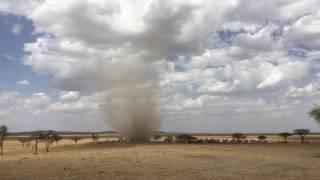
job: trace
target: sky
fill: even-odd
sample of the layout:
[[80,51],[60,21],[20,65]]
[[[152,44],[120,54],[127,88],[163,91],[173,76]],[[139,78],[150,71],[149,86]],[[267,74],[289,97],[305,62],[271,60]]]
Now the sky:
[[97,80],[101,77],[117,80],[118,77],[130,79],[136,76],[135,71],[129,71],[127,67],[142,61],[155,74],[158,93],[157,102],[162,121],[160,130],[182,132],[211,132],[215,133],[228,132],[276,132],[291,131],[298,128],[307,128],[314,132],[320,132],[320,126],[306,114],[315,104],[319,103],[320,93],[320,4],[318,0],[301,1],[297,0],[232,0],[218,1],[196,0],[185,1],[181,0],[162,1],[158,0],[116,0],[112,1],[94,0],[67,0],[63,2],[52,0],[0,0],[0,124],[6,124],[10,131],[25,131],[39,129],[46,129],[80,131],[101,131],[113,129],[100,111],[105,98],[113,85]]

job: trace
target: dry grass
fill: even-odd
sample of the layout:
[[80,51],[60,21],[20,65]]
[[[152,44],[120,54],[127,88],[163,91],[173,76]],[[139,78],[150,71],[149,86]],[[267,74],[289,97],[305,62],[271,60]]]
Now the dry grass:
[[288,144],[234,144],[230,145],[218,144],[102,144],[89,144],[90,139],[81,140],[79,144],[75,144],[69,140],[64,140],[59,142],[58,146],[53,145],[50,152],[46,154],[41,146],[38,155],[33,155],[28,148],[23,149],[20,143],[14,140],[7,141],[5,145],[5,156],[0,157],[0,180],[13,179],[29,180],[38,179],[130,179],[233,179],[319,179],[320,175],[320,143],[300,144],[296,143]]

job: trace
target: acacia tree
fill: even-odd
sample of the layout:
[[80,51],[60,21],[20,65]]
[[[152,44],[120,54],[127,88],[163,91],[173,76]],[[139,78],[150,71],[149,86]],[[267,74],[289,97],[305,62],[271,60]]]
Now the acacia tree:
[[167,136],[164,141],[164,142],[169,143],[171,143],[173,141],[173,137],[171,136]]
[[45,131],[41,133],[40,134],[40,139],[45,143],[46,151],[47,152],[49,152],[50,145],[54,142],[56,137],[55,138],[56,134],[55,136],[56,133],[54,131],[50,130],[49,131]]
[[4,155],[3,154],[3,145],[5,140],[7,136],[7,126],[3,125],[4,126],[0,126],[0,156]]
[[240,133],[234,133],[233,135],[232,133],[232,138],[236,139],[237,142],[240,142],[240,139],[245,139],[246,137],[244,134]]
[[297,129],[293,131],[295,132],[294,133],[299,135],[301,140],[301,143],[305,143],[304,139],[305,141],[305,137],[308,133],[309,135],[310,130],[308,129]]
[[52,136],[52,140],[57,143],[56,144],[57,146],[58,142],[58,141],[62,140],[62,136],[60,136],[57,132],[53,132]]
[[259,141],[263,141],[267,139],[267,136],[263,135],[261,135],[257,137],[259,140]]
[[293,134],[286,132],[282,132],[284,133],[280,133],[279,136],[284,138],[284,143],[287,143],[287,137],[291,136]]
[[34,141],[34,146],[33,144],[32,149],[34,154],[38,154],[38,144],[42,137],[43,136],[41,131],[33,131],[31,134],[30,139]]
[[78,136],[75,136],[71,138],[76,144],[79,140],[83,139],[82,138]]
[[30,142],[30,138],[28,137],[22,137],[17,140],[22,143],[22,147],[24,148],[26,143],[29,143]]
[[320,123],[320,106],[318,105],[314,105],[314,106],[311,111],[310,111],[307,113],[310,117],[315,119],[316,121]]
[[95,142],[99,140],[99,136],[97,134],[93,133],[92,133],[91,137],[94,143]]

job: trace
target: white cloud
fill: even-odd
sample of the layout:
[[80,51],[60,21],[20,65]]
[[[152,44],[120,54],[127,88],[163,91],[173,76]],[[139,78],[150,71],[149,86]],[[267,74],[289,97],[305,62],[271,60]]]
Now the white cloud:
[[[215,92],[226,93],[255,88],[261,89],[265,87],[288,85],[292,82],[289,74],[283,75],[287,61],[296,61],[295,58],[288,59],[284,42],[287,38],[287,34],[284,39],[273,37],[273,33],[281,33],[283,26],[276,23],[260,24],[261,18],[265,19],[266,17],[259,16],[260,12],[267,9],[273,12],[274,20],[283,19],[285,23],[301,15],[303,11],[297,8],[296,3],[280,2],[274,2],[267,4],[261,2],[255,4],[260,10],[254,11],[240,12],[241,8],[245,2],[239,1],[229,1],[227,5],[208,3],[203,1],[190,3],[153,1],[150,3],[142,2],[136,5],[128,3],[117,2],[97,4],[90,1],[70,1],[62,8],[53,1],[47,1],[36,8],[28,15],[35,23],[37,31],[52,33],[57,37],[39,37],[36,43],[30,43],[25,46],[25,51],[31,53],[24,62],[31,66],[36,72],[52,74],[56,81],[56,85],[63,89],[81,89],[81,87],[94,87],[94,80],[97,67],[103,67],[107,69],[110,61],[122,61],[131,57],[135,59],[162,59],[172,53],[179,53],[194,54],[190,63],[180,65],[186,68],[199,68],[206,69],[201,76],[202,71],[196,71],[171,73],[170,80],[160,81],[163,83],[183,81],[200,76],[211,79],[197,80],[193,82],[198,87],[198,92]],[[238,30],[245,29],[250,24],[254,27],[235,36],[231,46],[220,49],[207,49],[202,44],[206,37],[220,26],[225,29],[230,26],[224,26],[223,20],[226,20],[225,24],[238,22]],[[286,15],[281,12],[282,7],[288,9],[293,8],[296,14]],[[210,16],[213,6],[221,6],[214,16]],[[297,81],[306,75],[301,72],[292,76],[300,76],[292,79]],[[301,63],[301,67],[296,67],[302,71],[306,70],[308,65]],[[229,12],[239,12],[239,16],[231,17]],[[212,66],[224,66],[226,68],[208,69]],[[106,71],[106,76],[110,76],[110,69]],[[82,18],[84,23],[79,23],[78,18]],[[51,19],[64,19],[57,22]],[[269,62],[281,64],[275,66]],[[307,3],[311,8],[313,3]],[[53,11],[52,6],[58,7]],[[48,12],[52,16],[45,16]],[[249,77],[252,81],[246,82]],[[136,26],[130,26],[131,22]],[[247,62],[237,62],[243,60]],[[313,7],[310,11],[314,11]]]
[[22,85],[30,85],[30,82],[27,80],[20,80],[22,81],[17,81],[17,84]]
[[102,92],[80,97],[76,100],[71,101],[67,101],[55,98],[55,93],[50,94],[41,92],[34,93],[29,96],[24,97],[19,94],[20,93],[7,91],[9,92],[0,92],[0,124],[4,124],[8,125],[11,131],[19,131],[39,129],[76,130],[105,130],[107,128],[103,123],[98,112],[98,105],[100,104],[100,100],[103,95]]
[[79,91],[64,91],[60,92],[60,99],[64,101],[73,101],[78,99],[80,94]]
[[[296,81],[300,80],[306,76],[308,72],[308,65],[307,63],[297,62],[289,62],[281,65],[275,66],[265,65],[270,67],[270,69],[268,73],[264,73],[262,72],[265,77],[262,82],[257,85],[258,89],[270,87],[277,85],[283,81],[284,85],[288,85],[292,83],[292,82],[296,80]],[[266,69],[268,68],[263,68]]]
[[60,101],[51,104],[49,108],[51,110],[55,112],[69,112],[78,113],[88,111],[96,111],[99,109],[100,101],[98,98],[101,95],[97,94],[96,94],[88,96],[81,96],[81,98],[77,92],[69,92],[65,94],[60,96]]
[[295,44],[303,44],[303,45],[308,47],[309,48],[319,49],[320,47],[320,33],[318,29],[320,28],[320,12],[315,12],[317,13],[311,13],[300,18],[290,26],[287,27],[285,32],[287,37],[286,41],[288,41],[288,43]]
[[[128,67],[138,70],[139,63],[145,62],[150,69],[146,74],[146,81],[155,76],[151,69],[158,69],[161,105],[168,115],[163,119],[180,119],[196,123],[192,118],[211,123],[210,119],[216,119],[216,123],[226,128],[229,124],[249,121],[254,126],[260,126],[255,120],[264,117],[266,113],[276,120],[288,119],[298,117],[297,113],[308,109],[318,95],[316,91],[319,77],[315,71],[319,70],[319,15],[320,3],[316,0],[301,1],[297,0],[256,1],[252,0],[229,0],[221,2],[205,1],[150,1],[144,0],[132,2],[118,1],[90,1],[70,0],[62,4],[54,0],[25,2],[4,0],[0,2],[0,11],[25,16],[33,21],[38,36],[36,41],[25,44],[24,49],[27,54],[24,58],[24,64],[31,67],[36,73],[50,75],[53,87],[61,91],[56,99],[51,95],[43,93],[34,94],[27,98],[15,97],[28,110],[36,109],[40,113],[51,113],[61,117],[67,117],[71,114],[97,112],[100,99],[94,92],[111,88],[109,84],[101,84],[98,79],[118,80],[127,79],[134,81],[136,73]],[[298,104],[302,107],[298,111],[294,111]],[[93,92],[91,95],[83,96],[86,92]],[[275,126],[264,124],[273,130]],[[278,109],[283,110],[283,114],[277,113]],[[0,113],[8,115],[7,110]]]
[[11,29],[11,32],[15,35],[16,35],[20,34],[23,29],[23,25],[21,24],[14,24]]
[[42,92],[37,92],[39,93],[33,93],[31,97],[26,98],[24,101],[24,107],[30,109],[35,109],[39,110],[44,109],[50,105],[51,101],[51,99],[46,93]]
[[294,97],[309,96],[313,95],[318,94],[320,93],[319,91],[319,87],[320,85],[317,83],[313,83],[315,84],[308,84],[303,87],[299,87],[291,86],[289,87],[285,95],[285,96],[290,97]]

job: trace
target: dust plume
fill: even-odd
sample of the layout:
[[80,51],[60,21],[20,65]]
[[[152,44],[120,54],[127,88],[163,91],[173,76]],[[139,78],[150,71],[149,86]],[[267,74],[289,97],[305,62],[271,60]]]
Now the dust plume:
[[119,62],[108,65],[107,72],[101,82],[108,86],[108,91],[101,108],[108,125],[111,125],[114,129],[123,133],[127,136],[130,141],[148,141],[153,132],[159,129],[160,125],[160,118],[157,105],[157,95],[158,91],[157,84],[157,75],[155,68],[140,61],[128,61],[119,63]]

